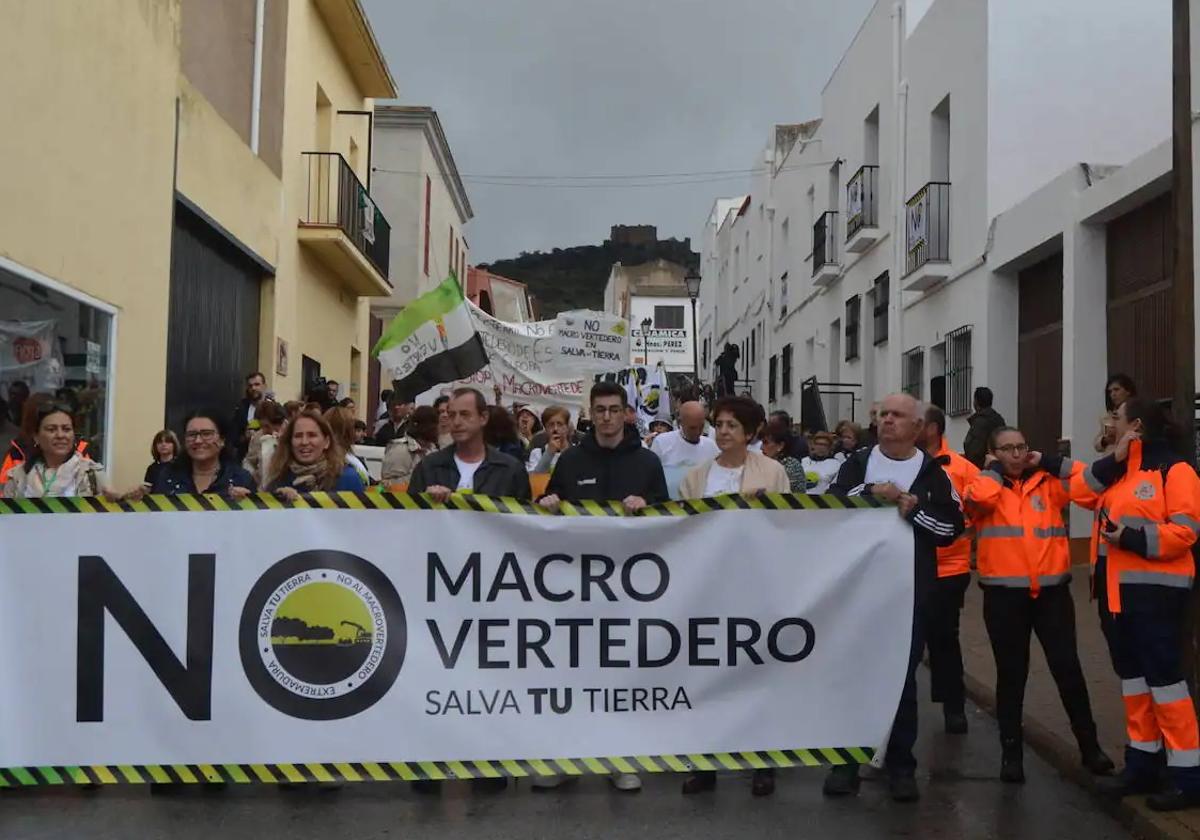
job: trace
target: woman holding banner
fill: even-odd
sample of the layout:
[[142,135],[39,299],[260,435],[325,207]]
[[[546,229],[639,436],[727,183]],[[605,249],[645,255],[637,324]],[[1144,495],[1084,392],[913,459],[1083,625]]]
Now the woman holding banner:
[[[216,412],[198,410],[187,417],[184,432],[184,451],[167,470],[160,474],[148,492],[158,495],[218,494],[237,499],[245,498],[257,489],[257,484],[249,472],[239,466],[226,446],[225,419]],[[144,488],[138,488],[124,498],[137,500],[146,492]]]
[[76,449],[74,423],[71,411],[67,406],[56,402],[48,402],[36,408],[32,454],[12,469],[3,488],[3,498],[16,499],[59,497],[84,497],[100,495],[101,490],[100,467]]
[[[713,410],[716,443],[720,451],[716,459],[693,468],[685,477],[680,486],[681,499],[696,499],[728,494],[752,495],[760,492],[789,493],[791,486],[786,471],[779,462],[763,454],[748,450],[750,443],[763,421],[762,408],[751,399],[743,397],[723,397],[716,401]],[[712,771],[696,771],[686,779],[682,788],[684,795],[713,790],[716,785],[716,773]],[[775,791],[774,769],[758,769],[753,772],[751,791],[754,796],[768,796]]]
[[268,473],[267,489],[288,501],[296,501],[301,493],[350,491],[363,492],[364,485],[355,467],[346,462],[345,454],[336,439],[330,426],[320,414],[306,411],[302,413],[289,425],[280,439]]

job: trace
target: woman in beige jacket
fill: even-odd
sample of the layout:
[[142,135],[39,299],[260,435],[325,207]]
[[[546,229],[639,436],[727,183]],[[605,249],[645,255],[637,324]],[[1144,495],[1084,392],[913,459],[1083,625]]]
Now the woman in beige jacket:
[[[697,466],[686,475],[680,486],[681,499],[700,499],[726,494],[752,495],[759,492],[790,493],[790,483],[784,467],[777,461],[747,448],[765,420],[761,407],[751,399],[743,397],[725,397],[716,401],[713,408],[715,439],[720,452],[716,459]],[[716,772],[700,771],[690,775],[684,782],[683,793],[690,794],[713,789],[716,784]],[[770,795],[774,790],[774,777],[772,769],[754,770],[751,793],[756,796]]]

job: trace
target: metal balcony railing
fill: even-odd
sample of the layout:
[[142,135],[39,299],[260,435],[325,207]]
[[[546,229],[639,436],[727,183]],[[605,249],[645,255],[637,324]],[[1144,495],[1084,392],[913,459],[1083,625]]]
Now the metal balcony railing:
[[390,226],[351,167],[341,154],[328,152],[304,152],[308,183],[306,208],[300,223],[309,226],[327,226],[339,228],[371,263],[384,279],[388,279],[390,244]]
[[907,201],[906,224],[906,246],[907,250],[906,273],[912,273],[929,262],[949,262],[950,208],[950,182],[930,182]]
[[848,242],[863,227],[878,227],[878,187],[879,165],[864,165],[852,176],[847,185],[847,205],[846,238]]
[[837,251],[837,211],[827,211],[820,216],[813,229],[813,276],[817,275],[824,266],[831,265],[837,265],[838,260]]

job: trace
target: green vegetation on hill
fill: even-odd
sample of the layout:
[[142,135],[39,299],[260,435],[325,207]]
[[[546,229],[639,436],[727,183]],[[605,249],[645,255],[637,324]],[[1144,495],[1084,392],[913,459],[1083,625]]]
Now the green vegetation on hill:
[[691,268],[699,268],[699,255],[690,250],[690,241],[666,239],[651,245],[633,245],[609,241],[602,245],[579,246],[565,249],[556,248],[549,252],[523,252],[517,257],[479,266],[484,269],[508,278],[526,283],[530,291],[538,300],[540,318],[553,318],[558,312],[576,309],[602,309],[605,286],[613,265],[618,262],[631,266],[661,258]]

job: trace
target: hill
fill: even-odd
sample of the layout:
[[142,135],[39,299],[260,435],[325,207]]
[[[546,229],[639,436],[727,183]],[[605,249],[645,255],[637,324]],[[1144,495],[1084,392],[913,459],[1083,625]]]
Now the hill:
[[691,250],[690,240],[667,239],[640,243],[608,240],[602,245],[578,246],[564,249],[556,248],[549,252],[524,252],[514,258],[502,260],[479,266],[484,269],[527,284],[530,292],[538,299],[540,318],[553,318],[558,312],[576,309],[602,309],[604,291],[613,263],[635,265],[661,258],[692,268],[699,268],[699,255]]

